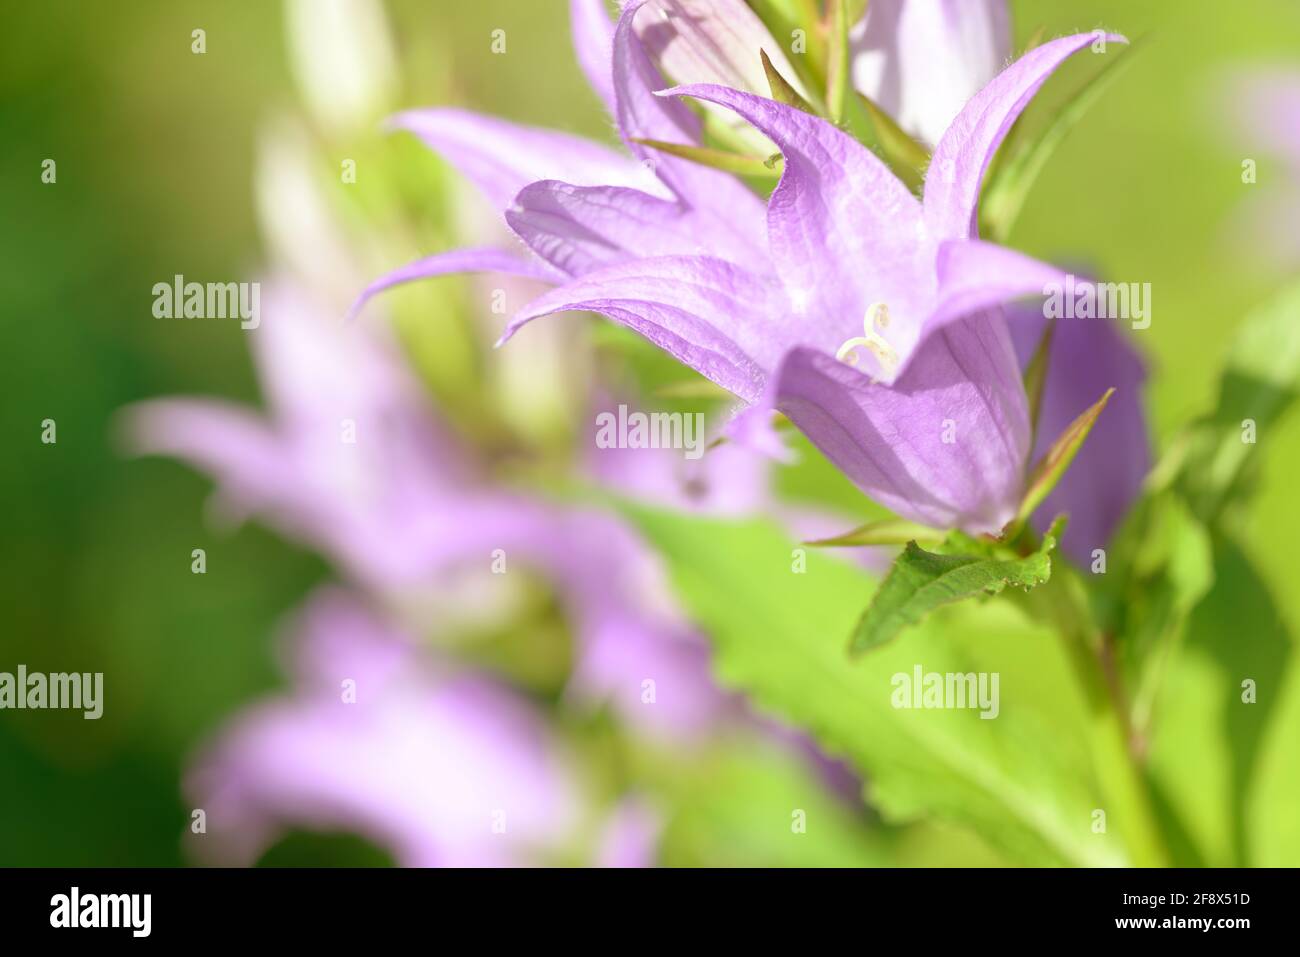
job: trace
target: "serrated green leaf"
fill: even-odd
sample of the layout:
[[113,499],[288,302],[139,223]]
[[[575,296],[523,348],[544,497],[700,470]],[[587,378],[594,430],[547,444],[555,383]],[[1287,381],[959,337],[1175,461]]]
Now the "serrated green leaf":
[[[714,644],[714,668],[722,685],[743,691],[756,710],[808,731],[827,753],[849,760],[869,781],[869,799],[889,823],[935,820],[971,830],[1011,862],[1042,865],[1116,866],[1130,861],[1117,828],[1107,835],[1091,832],[1091,809],[1105,806],[1084,745],[1088,720],[1061,645],[1007,603],[953,606],[913,630],[906,641],[886,646],[855,663],[844,653],[843,636],[850,629],[873,579],[860,567],[818,551],[800,552],[798,570],[792,569],[792,543],[782,530],[767,522],[708,519],[625,505],[625,510],[667,562],[678,597]],[[939,673],[1001,672],[1002,706],[997,720],[982,720],[973,709],[897,709],[891,701],[898,673],[911,674],[917,664]]]
[[1074,94],[1070,100],[1036,138],[1025,144],[1006,161],[998,164],[985,190],[980,212],[985,234],[995,242],[1005,242],[1026,201],[1029,191],[1051,156],[1087,111],[1091,108],[1134,55],[1136,42],[1128,50],[1110,57],[1102,68]]
[[976,596],[997,594],[1010,585],[1030,589],[1046,582],[1051,576],[1051,557],[1064,523],[1058,518],[1044,538],[1040,548],[1026,557],[1005,559],[929,552],[910,542],[894,564],[857,624],[850,645],[851,652],[856,655],[894,639],[904,628],[918,623],[932,611],[940,606]]
[[809,546],[824,547],[844,547],[905,544],[912,541],[942,542],[945,532],[908,521],[896,518],[868,523],[840,535],[806,542]]
[[784,164],[771,158],[763,158],[735,153],[710,147],[693,146],[650,139],[633,138],[633,141],[659,151],[709,167],[740,175],[764,179],[778,179]]
[[1026,491],[1016,519],[1017,524],[1025,522],[1050,493],[1068,468],[1115,390],[1111,387],[1100,400],[1074,420],[1055,441],[1032,471],[1026,483]]

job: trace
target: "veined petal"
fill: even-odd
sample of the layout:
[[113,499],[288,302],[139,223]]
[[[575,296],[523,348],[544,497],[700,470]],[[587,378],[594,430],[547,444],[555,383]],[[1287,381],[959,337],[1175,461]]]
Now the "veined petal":
[[890,344],[903,356],[919,338],[920,324],[933,290],[932,252],[925,238],[920,203],[872,152],[824,120],[775,101],[718,86],[698,85],[671,89],[663,95],[689,96],[730,108],[774,141],[785,157],[785,170],[768,204],[768,240],[776,270],[786,288],[796,317],[784,336],[786,345],[807,344],[833,352],[848,338],[861,334],[864,314],[871,302],[886,302],[896,322],[891,327]]
[[391,126],[413,132],[473,182],[495,209],[505,210],[518,192],[530,182],[545,179],[562,179],[584,185],[621,185],[662,192],[653,176],[643,166],[603,145],[572,135],[540,128],[525,126],[464,110],[439,108],[403,112],[389,120]]
[[375,280],[366,287],[349,309],[348,319],[356,317],[370,299],[381,292],[401,284],[445,275],[461,273],[498,273],[551,283],[563,281],[564,276],[542,260],[526,259],[506,251],[491,247],[483,247],[448,251],[423,258],[399,268]]
[[[1060,318],[1054,327],[1032,461],[1037,461],[1070,423],[1112,386],[1116,390],[1068,470],[1031,519],[1036,528],[1045,529],[1055,515],[1067,512],[1071,518],[1062,538],[1062,549],[1081,566],[1091,562],[1093,549],[1103,548],[1138,495],[1152,460],[1143,403],[1143,392],[1147,369],[1126,334],[1108,319]],[[1006,318],[1022,365],[1027,364],[1038,344],[1047,322],[1040,309],[1012,308]]]
[[632,261],[596,271],[540,296],[511,320],[501,341],[506,341],[526,323],[544,315],[573,310],[597,312],[628,326],[685,364],[748,402],[760,397],[766,377],[776,366],[783,351],[779,318],[783,297],[777,284],[717,258],[676,256]]
[[[668,85],[648,56],[633,24],[646,0],[632,0],[624,8],[615,31],[613,62],[619,132],[629,150],[659,176],[677,198],[706,214],[731,221],[736,229],[753,236],[762,232],[763,208],[761,200],[736,177],[647,147],[635,140],[644,139],[688,145],[701,144],[701,122],[683,103],[654,95]],[[571,175],[557,175],[550,178],[576,182]],[[603,185],[627,185],[606,181]]]
[[923,341],[909,370],[890,387],[874,384],[867,376],[824,353],[804,348],[792,350],[779,371],[778,405],[824,454],[869,496],[905,518],[937,528],[959,527],[969,532],[996,532],[1014,516],[1021,492],[1030,439],[1028,409],[1015,358],[1001,324],[976,315]]
[[[1047,79],[1066,59],[1097,41],[1097,35],[1089,33],[1060,38],[1041,45],[1014,62],[966,104],[939,141],[927,172],[924,190],[925,219],[933,235],[940,239],[962,239],[976,236],[978,203],[983,177],[993,157],[1012,125]],[[1104,36],[1107,42],[1126,43],[1125,37],[1112,34]]]
[[579,65],[593,89],[613,116],[617,109],[612,69],[612,52],[614,33],[614,25],[608,13],[605,0],[570,0],[570,13],[572,40]]
[[783,48],[744,0],[650,0],[637,25],[637,32],[652,58],[675,84],[713,83],[757,94],[768,92],[766,75],[761,63],[760,51],[765,51],[775,68],[803,97],[807,95]]
[[850,33],[853,80],[855,87],[887,111],[903,129],[930,145],[936,144],[962,107],[986,84],[994,78],[1011,54],[1011,26],[1006,0],[926,0],[920,3],[903,0],[871,0],[866,16]]
[[1003,246],[978,240],[946,241],[940,245],[937,257],[938,293],[937,302],[924,324],[923,334],[928,335],[957,319],[1023,297],[1048,295],[1052,284],[1063,284],[1068,276],[1065,271]]
[[673,255],[710,255],[738,263],[762,263],[766,258],[761,237],[740,236],[729,223],[678,202],[665,200],[637,190],[615,187],[580,187],[554,181],[541,181],[524,188],[506,215],[507,223],[535,254],[568,276],[580,276],[597,269],[633,258]]

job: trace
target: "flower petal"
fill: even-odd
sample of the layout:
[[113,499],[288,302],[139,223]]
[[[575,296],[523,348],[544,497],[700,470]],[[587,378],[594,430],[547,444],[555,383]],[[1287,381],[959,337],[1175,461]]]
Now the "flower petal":
[[295,463],[284,455],[278,438],[265,421],[246,408],[218,400],[174,398],[148,400],[129,407],[123,414],[127,443],[134,454],[176,457],[217,478],[227,502],[249,512],[268,507],[276,507],[291,499],[298,487]]
[[531,182],[544,179],[562,179],[583,185],[622,185],[663,192],[648,169],[603,145],[569,134],[521,125],[464,110],[443,108],[408,111],[391,118],[390,125],[416,134],[476,185],[495,209],[504,210],[522,188]]
[[613,116],[617,109],[612,70],[612,52],[614,33],[614,26],[608,12],[605,0],[570,0],[570,14],[572,41],[579,65],[593,89]]
[[904,356],[916,342],[933,287],[932,255],[926,242],[920,206],[916,199],[873,153],[826,121],[777,102],[717,86],[701,85],[670,89],[664,95],[689,96],[730,108],[774,141],[785,157],[784,173],[768,204],[768,240],[773,260],[795,313],[786,337],[786,345],[808,344],[833,352],[848,338],[862,334],[864,312],[872,302],[886,302],[897,321],[891,328],[890,344]]
[[903,0],[872,0],[865,17],[850,33],[853,79],[855,87],[883,108],[908,132],[930,145],[936,144],[962,107],[997,74],[1011,54],[1011,25],[1006,0],[928,0],[920,3]]
[[523,258],[507,251],[489,247],[447,251],[426,257],[401,267],[371,282],[356,299],[350,308],[347,317],[350,321],[358,315],[372,297],[386,290],[405,283],[446,275],[462,273],[498,273],[552,283],[562,281],[564,276],[542,261]]
[[1000,320],[978,315],[925,339],[909,369],[891,387],[873,384],[865,375],[828,355],[809,349],[794,349],[780,368],[777,404],[825,455],[869,496],[905,518],[938,528],[959,527],[971,532],[996,532],[1016,514],[1031,437],[1027,404],[1015,358]]
[[741,236],[732,223],[677,202],[669,201],[639,191],[616,187],[580,187],[554,181],[540,181],[523,189],[506,215],[507,223],[533,252],[568,276],[579,276],[631,258],[673,255],[706,254],[738,263],[762,262],[766,258],[764,236]]
[[711,83],[757,94],[766,94],[769,88],[759,51],[766,52],[774,67],[806,99],[807,94],[783,49],[745,0],[650,0],[637,25],[637,32],[650,56],[675,84]]
[[1003,246],[978,240],[946,241],[940,245],[937,258],[939,288],[937,302],[924,323],[923,334],[927,335],[962,317],[1021,298],[1048,295],[1051,285],[1066,282],[1067,272]]
[[572,310],[597,312],[628,326],[685,364],[749,402],[760,397],[766,376],[775,368],[783,351],[779,314],[781,291],[770,281],[717,258],[675,256],[633,261],[599,270],[542,295],[512,319],[500,341],[505,342],[526,323],[543,315]]
[[[699,211],[733,222],[737,229],[750,236],[762,233],[763,205],[760,199],[734,176],[647,147],[636,139],[648,139],[687,145],[700,145],[702,128],[699,119],[683,103],[654,95],[668,85],[648,56],[633,24],[646,0],[632,0],[624,8],[616,28],[613,61],[619,131],[627,148],[665,183],[676,197]],[[545,177],[577,182],[572,176],[566,175]],[[608,181],[604,185],[627,185]]]
[[[368,837],[407,866],[494,866],[536,863],[536,850],[561,846],[580,814],[580,794],[567,758],[540,715],[526,700],[493,681],[472,676],[454,676],[420,650],[417,642],[374,618],[358,600],[330,590],[314,598],[300,627],[304,645],[326,642],[332,655],[312,663],[314,672],[331,679],[321,687],[297,687],[244,711],[201,756],[186,776],[185,790],[207,810],[219,837],[194,843],[217,864],[251,865],[288,827],[347,831]],[[340,708],[339,688],[348,679],[358,682],[356,701]],[[490,828],[494,813],[507,816],[510,828],[504,836]],[[370,678],[358,680],[358,666]]]
[[[977,212],[982,179],[993,157],[1012,125],[1050,75],[1069,57],[1097,41],[1098,35],[1089,33],[1060,38],[1041,45],[1014,62],[965,105],[939,141],[926,174],[924,193],[925,218],[933,236],[942,239],[965,239],[977,235]],[[1127,43],[1122,35],[1105,35],[1106,42]]]

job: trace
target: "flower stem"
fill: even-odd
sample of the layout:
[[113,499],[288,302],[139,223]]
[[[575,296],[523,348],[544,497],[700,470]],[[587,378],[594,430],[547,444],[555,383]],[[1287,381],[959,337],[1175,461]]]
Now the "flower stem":
[[1063,640],[1088,710],[1089,746],[1103,796],[1107,821],[1118,827],[1135,867],[1168,867],[1171,862],[1155,813],[1145,773],[1133,751],[1126,706],[1121,699],[1118,686],[1106,674],[1080,581],[1059,562],[1051,581],[1040,589],[1045,607]]

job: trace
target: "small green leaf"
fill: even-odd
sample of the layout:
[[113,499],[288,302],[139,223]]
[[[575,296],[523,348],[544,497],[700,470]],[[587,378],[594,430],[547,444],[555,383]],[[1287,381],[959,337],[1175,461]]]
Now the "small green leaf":
[[1016,523],[1024,523],[1054,488],[1073,460],[1115,390],[1111,388],[1091,407],[1074,420],[1055,441],[1032,471],[1026,485],[1026,492],[1017,516]]
[[892,117],[864,94],[858,93],[858,97],[870,118],[877,142],[881,145],[884,158],[890,167],[909,188],[915,190],[923,183],[925,169],[930,159],[928,150],[903,130]]
[[1111,56],[1100,70],[1080,88],[1037,137],[1023,146],[1004,163],[999,163],[986,188],[981,206],[981,215],[988,237],[997,242],[1005,241],[1022,209],[1031,187],[1051,156],[1082,117],[1132,58],[1135,44],[1122,54]]
[[772,99],[810,114],[817,113],[798,92],[777,70],[764,50],[760,50],[761,60],[771,93]]
[[938,543],[944,540],[944,532],[902,519],[889,519],[865,524],[841,535],[806,542],[807,545],[821,547],[842,547],[904,544],[911,541],[922,541]]
[[1054,522],[1038,550],[1024,557],[1004,559],[928,552],[911,541],[896,561],[855,628],[850,647],[851,653],[858,654],[888,642],[907,626],[918,623],[930,612],[940,606],[975,596],[997,594],[1009,585],[1030,589],[1046,582],[1051,576],[1051,556],[1064,525],[1063,516]]
[[783,164],[767,158],[750,156],[707,147],[685,145],[650,139],[633,138],[633,141],[671,155],[717,169],[736,174],[769,180],[779,178]]
[[1029,403],[1031,418],[1031,427],[1036,435],[1048,368],[1051,345],[1055,329],[1056,319],[1049,320],[1024,374],[1024,384]]
[[879,146],[871,120],[863,103],[852,92],[851,64],[848,31],[852,23],[847,0],[829,0],[829,22],[827,80],[827,117],[836,125],[869,147]]

